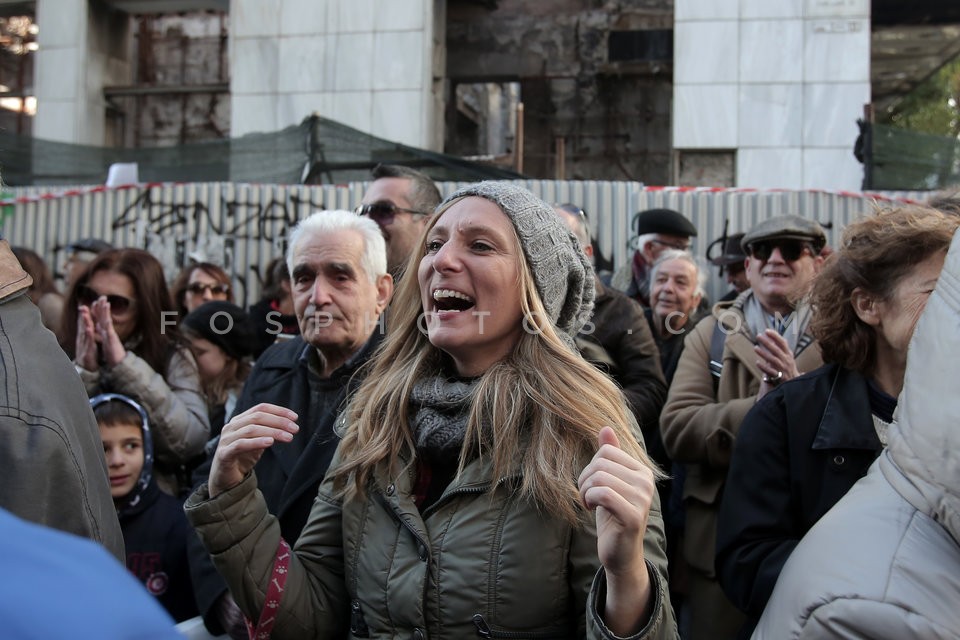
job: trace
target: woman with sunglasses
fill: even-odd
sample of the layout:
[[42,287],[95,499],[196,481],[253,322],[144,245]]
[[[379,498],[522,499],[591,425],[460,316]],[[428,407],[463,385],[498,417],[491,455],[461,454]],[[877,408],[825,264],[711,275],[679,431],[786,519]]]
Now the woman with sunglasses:
[[187,314],[206,302],[215,300],[219,301],[234,302],[230,276],[220,267],[214,264],[206,262],[201,262],[190,265],[182,269],[172,284],[171,289],[176,305],[178,313],[177,321],[182,321]]
[[743,420],[736,440],[718,519],[716,570],[721,584],[730,599],[751,618],[743,632],[751,629],[761,615],[785,561],[801,538],[864,474],[882,450],[903,383],[908,345],[915,325],[935,285],[960,218],[922,207],[907,207],[859,219],[845,229],[842,242],[813,282],[809,299],[813,312],[809,330],[817,339],[826,365],[776,388],[756,404]]
[[73,359],[90,396],[108,392],[119,393],[139,398],[153,419],[155,429],[157,478],[161,488],[177,496],[184,481],[185,465],[201,453],[208,439],[209,429],[206,402],[202,394],[196,361],[177,331],[175,314],[161,263],[148,252],[137,249],[119,249],[102,252],[88,267],[70,291],[64,312],[63,347]]
[[[462,189],[440,205],[411,257],[391,308],[391,329],[343,416],[343,438],[293,553],[286,553],[279,522],[269,514],[251,469],[267,446],[297,441],[296,413],[265,403],[235,417],[224,427],[208,480],[188,499],[185,509],[242,610],[276,638],[604,638],[671,639],[677,636],[666,585],[666,565],[654,470],[636,437],[640,432],[618,387],[577,353],[572,338],[590,317],[594,295],[592,268],[575,239],[551,207],[522,188],[507,183],[487,182]],[[297,286],[317,287],[309,277]]]

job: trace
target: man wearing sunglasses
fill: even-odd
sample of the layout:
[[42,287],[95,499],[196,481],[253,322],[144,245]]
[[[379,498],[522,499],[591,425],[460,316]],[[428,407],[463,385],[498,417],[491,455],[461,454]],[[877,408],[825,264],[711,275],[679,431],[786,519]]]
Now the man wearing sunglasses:
[[750,289],[739,295],[734,301],[715,304],[712,315],[700,322],[687,336],[661,418],[661,433],[668,455],[686,466],[684,505],[686,512],[686,536],[683,542],[683,556],[689,566],[688,599],[692,623],[690,640],[735,638],[746,617],[731,604],[718,585],[714,569],[716,520],[734,442],[743,418],[756,401],[775,386],[822,365],[819,348],[807,330],[811,310],[801,299],[824,260],[820,254],[826,241],[823,229],[815,222],[794,214],[767,219],[745,234],[741,242]]
[[669,249],[686,250],[690,248],[691,238],[697,235],[696,227],[682,213],[669,209],[650,209],[638,213],[634,219],[637,235],[634,241],[637,249],[629,264],[623,266],[614,273],[611,282],[612,287],[622,291],[645,307],[650,307],[650,270],[660,254]]
[[423,173],[403,166],[379,164],[372,171],[373,180],[362,199],[362,204],[354,211],[359,215],[370,217],[380,228],[386,241],[388,269],[396,281],[401,276],[407,262],[427,223],[441,199],[439,191],[433,181]]

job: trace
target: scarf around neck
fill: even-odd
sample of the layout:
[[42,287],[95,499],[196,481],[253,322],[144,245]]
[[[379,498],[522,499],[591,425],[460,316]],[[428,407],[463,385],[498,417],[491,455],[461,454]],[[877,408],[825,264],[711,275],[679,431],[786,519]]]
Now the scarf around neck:
[[742,302],[742,309],[746,325],[753,339],[765,329],[771,328],[777,331],[787,341],[794,356],[803,351],[814,339],[806,332],[813,312],[807,303],[798,304],[791,313],[785,316],[769,315],[762,307],[757,297],[751,291],[737,302]]
[[409,402],[412,432],[417,453],[426,463],[438,463],[448,465],[458,459],[464,440],[470,407],[476,380],[467,380],[437,376],[430,376],[415,382]]

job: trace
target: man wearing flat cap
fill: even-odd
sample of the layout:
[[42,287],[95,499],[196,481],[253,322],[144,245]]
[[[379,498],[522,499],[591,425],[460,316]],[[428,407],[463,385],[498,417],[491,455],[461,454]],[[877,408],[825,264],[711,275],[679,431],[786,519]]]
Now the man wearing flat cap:
[[679,212],[669,209],[650,209],[638,213],[635,219],[637,228],[636,251],[630,263],[618,269],[611,279],[611,286],[625,293],[645,307],[650,307],[649,295],[650,291],[649,275],[651,267],[662,252],[667,249],[687,250],[690,245],[690,238],[697,235],[697,230],[691,222]]
[[684,497],[686,512],[686,535],[683,552],[690,569],[688,601],[693,619],[690,640],[734,638],[746,618],[728,601],[718,584],[714,570],[716,518],[735,439],[743,418],[756,401],[777,385],[822,365],[819,347],[807,330],[811,310],[800,300],[823,262],[820,254],[827,238],[818,223],[793,214],[768,219],[747,232],[740,243],[746,255],[745,268],[750,287],[731,302],[715,304],[712,313],[689,332],[661,417],[661,435],[670,458],[685,465],[687,473]]

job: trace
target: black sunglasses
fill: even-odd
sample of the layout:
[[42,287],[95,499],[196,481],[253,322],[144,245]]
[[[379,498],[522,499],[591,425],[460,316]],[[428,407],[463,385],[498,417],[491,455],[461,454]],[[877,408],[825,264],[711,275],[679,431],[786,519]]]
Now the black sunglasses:
[[358,206],[354,211],[356,215],[368,217],[379,224],[388,225],[394,221],[395,217],[398,212],[405,212],[420,215],[426,215],[426,213],[420,211],[398,207],[391,203],[375,203]]
[[753,242],[746,247],[748,255],[762,261],[767,261],[775,248],[779,248],[780,253],[784,260],[791,262],[798,260],[803,254],[805,250],[809,250],[811,256],[817,255],[811,243],[798,240],[785,239],[761,241]]
[[195,282],[187,285],[186,290],[196,295],[203,295],[205,291],[210,291],[211,294],[228,295],[231,289],[230,285],[221,283],[214,284],[210,284]]
[[123,314],[129,311],[135,303],[130,299],[121,295],[111,294],[103,296],[88,286],[86,285],[77,285],[77,298],[80,303],[86,306],[92,305],[95,301],[101,297],[106,297],[107,301],[110,305],[110,309],[112,313]]

